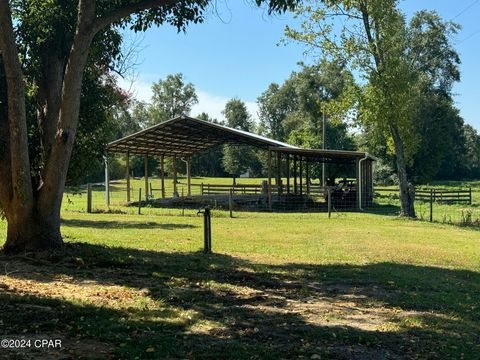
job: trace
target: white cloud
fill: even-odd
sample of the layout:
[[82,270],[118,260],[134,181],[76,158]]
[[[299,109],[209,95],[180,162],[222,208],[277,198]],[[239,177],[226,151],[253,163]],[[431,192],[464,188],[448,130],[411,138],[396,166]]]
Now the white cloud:
[[152,93],[151,89],[152,83],[141,80],[129,80],[122,78],[118,78],[118,85],[122,88],[130,92],[137,100],[146,102],[150,102],[151,97]]
[[[203,112],[207,113],[212,117],[220,120],[225,119],[221,112],[224,110],[226,103],[231,99],[229,98],[210,94],[210,93],[201,90],[197,92],[199,102],[192,109],[191,114],[195,116]],[[245,102],[248,110],[254,119],[257,119],[258,105],[254,102]]]
[[[197,94],[199,102],[193,106],[191,113],[192,116],[196,116],[203,112],[207,113],[212,117],[218,120],[224,119],[222,112],[226,104],[231,98],[217,95],[201,90],[197,90]],[[151,88],[152,82],[145,81],[139,79],[132,81],[119,78],[118,83],[120,87],[130,92],[138,100],[146,102],[150,101],[152,94]],[[258,120],[258,106],[256,102],[245,102],[247,108],[253,119]]]

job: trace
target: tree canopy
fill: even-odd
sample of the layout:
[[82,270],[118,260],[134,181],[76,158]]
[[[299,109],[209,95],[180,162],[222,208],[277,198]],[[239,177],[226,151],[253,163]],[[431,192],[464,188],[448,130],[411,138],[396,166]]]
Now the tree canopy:
[[148,111],[150,118],[150,126],[184,114],[188,115],[190,113],[192,106],[198,103],[198,98],[194,87],[192,83],[185,83],[181,72],[173,75],[168,75],[164,80],[160,80],[152,85],[152,90],[153,94],[151,103],[148,109]]

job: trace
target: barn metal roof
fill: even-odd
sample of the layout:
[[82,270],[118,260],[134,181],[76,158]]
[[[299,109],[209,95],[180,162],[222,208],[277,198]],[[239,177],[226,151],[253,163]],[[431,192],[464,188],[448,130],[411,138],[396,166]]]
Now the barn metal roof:
[[115,153],[128,153],[142,155],[164,155],[191,156],[195,154],[202,153],[218,145],[227,143],[241,145],[248,145],[266,149],[271,147],[280,148],[298,149],[296,147],[288,144],[265,137],[240,130],[183,115],[172,119],[112,142],[107,145],[107,151]]
[[353,151],[343,150],[321,149],[307,149],[293,148],[275,147],[271,147],[270,150],[277,152],[293,155],[302,156],[308,160],[317,161],[328,163],[355,163],[355,161],[364,158],[375,161],[378,159],[371,155],[367,152]]

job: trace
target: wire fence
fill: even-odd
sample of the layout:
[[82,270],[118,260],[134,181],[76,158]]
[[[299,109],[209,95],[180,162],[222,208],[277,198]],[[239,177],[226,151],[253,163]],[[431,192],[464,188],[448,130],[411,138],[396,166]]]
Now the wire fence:
[[[132,182],[128,202],[128,193],[124,181],[113,181],[107,198],[104,184],[94,184],[68,189],[65,195],[64,209],[68,211],[93,212],[154,213],[154,209],[171,209],[176,211],[195,210],[207,207],[227,211],[232,215],[236,212],[270,211],[277,212],[313,212],[324,213],[329,216],[351,212],[363,212],[380,215],[397,216],[400,211],[400,202],[398,188],[393,187],[383,188],[377,187],[372,195],[362,194],[362,205],[358,200],[359,196],[353,183],[346,183],[343,188],[333,187],[322,187],[318,184],[290,184],[290,186],[272,184],[269,192],[267,180],[251,182],[232,184],[223,184],[203,182],[193,183],[189,186],[183,178],[174,186],[170,181],[163,191],[158,179],[148,183],[147,189],[142,178]],[[415,209],[418,220],[466,226],[480,226],[480,192],[467,188],[419,188],[416,191]]]

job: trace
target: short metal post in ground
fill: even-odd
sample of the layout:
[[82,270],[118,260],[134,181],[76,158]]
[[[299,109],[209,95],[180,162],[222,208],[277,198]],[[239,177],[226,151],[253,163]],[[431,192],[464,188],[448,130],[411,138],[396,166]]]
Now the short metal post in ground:
[[92,187],[90,183],[88,184],[87,185],[87,213],[92,213]]
[[432,189],[430,189],[430,219],[429,217],[430,222],[433,222],[433,210],[434,194],[434,190]]
[[199,213],[203,213],[204,219],[204,253],[207,254],[211,254],[212,250],[211,241],[211,212],[210,210],[207,206],[203,211],[199,211]]
[[142,196],[142,190],[143,189],[139,188],[139,192],[138,205],[138,213],[140,216],[141,212],[141,208]]
[[233,218],[233,189],[230,189],[229,196],[229,206],[230,218]]

